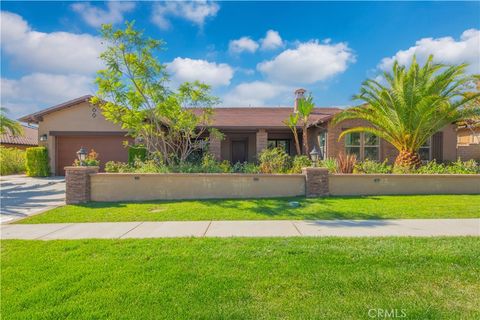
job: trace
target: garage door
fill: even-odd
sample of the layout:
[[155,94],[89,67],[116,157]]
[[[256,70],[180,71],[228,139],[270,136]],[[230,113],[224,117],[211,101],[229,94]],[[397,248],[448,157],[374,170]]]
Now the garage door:
[[98,158],[100,161],[100,170],[103,171],[105,163],[109,161],[115,161],[128,162],[128,151],[123,145],[123,141],[127,140],[131,142],[131,139],[121,135],[114,135],[110,136],[56,136],[56,175],[65,175],[64,167],[72,165],[77,157],[76,152],[83,146],[88,152],[93,149],[99,154]]

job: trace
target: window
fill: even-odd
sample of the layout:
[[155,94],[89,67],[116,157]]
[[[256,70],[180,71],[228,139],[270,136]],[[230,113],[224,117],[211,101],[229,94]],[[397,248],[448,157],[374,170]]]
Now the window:
[[420,158],[422,161],[427,161],[431,160],[431,145],[432,139],[430,138],[419,148],[419,152]]
[[327,150],[326,149],[327,137],[327,133],[328,132],[324,131],[318,134],[318,144],[320,149],[319,152],[320,153],[319,158],[320,160],[324,160],[325,159]]
[[280,139],[269,139],[267,144],[268,148],[275,148],[280,147],[284,149],[287,154],[290,154],[290,140]]
[[379,139],[376,135],[370,133],[364,132],[366,133],[355,132],[357,133],[350,133],[345,136],[345,152],[348,154],[355,154],[358,160],[363,160],[367,159],[374,160],[379,160],[379,154],[380,156],[379,148],[380,144]]

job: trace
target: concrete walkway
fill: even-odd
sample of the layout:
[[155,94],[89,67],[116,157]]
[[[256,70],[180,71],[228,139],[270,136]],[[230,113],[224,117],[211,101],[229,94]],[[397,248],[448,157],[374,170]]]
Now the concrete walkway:
[[37,239],[44,240],[101,238],[106,239],[189,237],[285,237],[308,236],[345,236],[350,237],[365,236],[369,237],[388,236],[480,236],[480,219],[407,219],[403,220],[328,220],[306,221],[181,221],[155,222],[128,222],[94,223],[37,224],[12,224],[0,226],[1,239]]

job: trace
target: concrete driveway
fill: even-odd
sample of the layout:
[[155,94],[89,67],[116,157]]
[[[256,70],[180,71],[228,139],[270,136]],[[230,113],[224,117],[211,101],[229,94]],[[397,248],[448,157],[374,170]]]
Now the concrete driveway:
[[0,176],[1,199],[0,208],[0,223],[4,223],[34,214],[61,205],[65,205],[65,181],[63,177],[34,178],[23,175]]

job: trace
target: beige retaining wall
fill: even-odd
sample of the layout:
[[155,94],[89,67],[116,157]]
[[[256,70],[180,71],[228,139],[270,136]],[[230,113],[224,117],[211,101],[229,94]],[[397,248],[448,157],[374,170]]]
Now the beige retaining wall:
[[480,175],[445,175],[441,174],[417,175],[411,175],[403,174],[399,175],[389,174],[335,174],[329,176],[329,193],[336,196],[347,195],[385,195],[408,194],[480,194]]
[[91,175],[91,201],[133,201],[156,200],[191,199],[226,198],[250,198],[296,196],[305,196],[305,175],[278,175],[256,174],[137,174],[101,173]]

